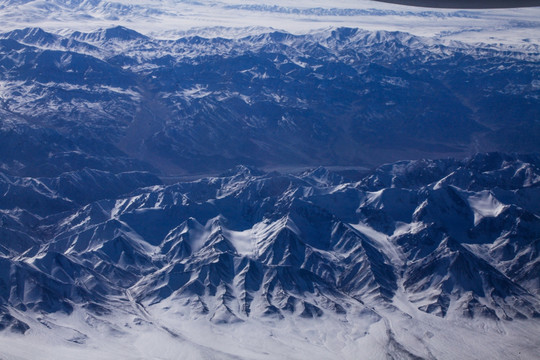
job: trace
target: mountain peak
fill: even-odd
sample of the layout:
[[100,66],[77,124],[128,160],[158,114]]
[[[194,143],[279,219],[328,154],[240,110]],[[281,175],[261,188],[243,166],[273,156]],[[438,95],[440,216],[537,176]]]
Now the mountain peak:
[[302,179],[312,183],[314,185],[316,184],[326,186],[332,186],[342,184],[344,181],[343,177],[331,171],[324,167],[321,166],[311,170],[308,170],[300,175]]
[[265,172],[256,168],[244,165],[238,165],[233,168],[226,171],[219,176],[222,177],[235,177],[237,176],[244,177],[261,176],[265,174]]
[[35,45],[48,45],[53,44],[59,40],[60,36],[45,31],[41,28],[37,27],[29,27],[27,28],[14,30],[7,33],[1,34],[2,37],[12,39],[26,44]]
[[122,26],[116,26],[110,28],[102,29],[92,32],[88,33],[84,33],[76,31],[70,36],[73,38],[80,41],[97,42],[99,43],[111,41],[141,41],[148,40],[148,37],[135,31]]

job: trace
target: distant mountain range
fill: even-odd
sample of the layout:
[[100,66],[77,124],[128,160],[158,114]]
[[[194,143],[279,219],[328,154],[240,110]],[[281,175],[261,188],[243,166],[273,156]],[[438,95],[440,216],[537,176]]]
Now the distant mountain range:
[[0,115],[2,122],[0,152],[4,171],[14,175],[50,176],[87,167],[110,171],[149,170],[175,175],[199,173],[215,174],[240,163],[262,167],[287,166],[350,165],[372,166],[405,158],[453,156],[462,157],[479,151],[532,152],[539,150],[539,117],[538,44],[511,48],[478,44],[444,43],[399,32],[373,32],[342,28],[306,35],[271,32],[237,39],[184,37],[174,41],[152,39],[122,26],[89,33],[74,32],[67,36],[48,33],[36,27],[0,34]]

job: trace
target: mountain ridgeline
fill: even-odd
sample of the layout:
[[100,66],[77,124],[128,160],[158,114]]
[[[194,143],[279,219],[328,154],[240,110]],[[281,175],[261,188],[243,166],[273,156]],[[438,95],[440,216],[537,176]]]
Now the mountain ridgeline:
[[[72,313],[76,308],[100,318],[134,302],[142,308],[181,308],[185,317],[229,324],[255,318],[342,316],[364,310],[381,319],[385,311],[407,311],[402,302],[434,317],[500,320],[533,319],[540,316],[539,270],[540,208],[540,157],[489,153],[462,160],[430,160],[404,161],[381,166],[355,183],[322,167],[294,175],[264,172],[241,165],[220,176],[171,185],[160,185],[158,179],[146,173],[109,174],[105,172],[85,170],[52,178],[29,179],[3,175],[0,184],[3,194],[0,205],[2,240],[0,248],[0,303],[3,315],[2,326],[18,332],[27,332],[29,325],[16,314]],[[108,186],[93,188],[92,197],[81,197],[77,188],[93,186],[97,182]]]

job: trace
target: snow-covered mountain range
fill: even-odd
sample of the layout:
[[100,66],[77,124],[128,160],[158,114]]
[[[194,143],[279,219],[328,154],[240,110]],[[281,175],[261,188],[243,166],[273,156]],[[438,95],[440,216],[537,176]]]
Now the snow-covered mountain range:
[[0,0],[0,359],[8,359],[485,359],[535,359],[540,349],[540,141],[540,9],[470,10],[414,8],[365,0],[311,1],[259,0],[134,0]]
[[462,157],[479,151],[532,152],[539,150],[539,46],[534,43],[512,46],[445,42],[404,33],[341,28],[301,35],[273,31],[231,39],[190,35],[174,40],[156,40],[121,26],[88,33],[76,31],[63,36],[32,27],[0,34],[0,100],[2,169],[14,175],[50,176],[87,167],[111,171],[158,170],[167,175],[216,174],[240,163],[261,167],[339,165],[374,166],[385,162],[408,158],[455,156]]
[[[160,333],[162,342],[195,346],[183,337],[201,326],[211,326],[214,331],[247,331],[255,323],[260,334],[275,332],[277,337],[288,336],[278,323],[304,327],[306,340],[292,339],[288,346],[305,346],[317,336],[332,336],[321,323],[340,327],[341,331],[362,331],[344,344],[362,344],[362,337],[380,345],[376,356],[451,358],[439,341],[446,336],[440,327],[459,333],[459,327],[482,332],[464,343],[480,357],[505,348],[508,355],[518,350],[531,359],[537,339],[534,333],[514,339],[516,329],[538,328],[540,312],[539,284],[540,194],[540,158],[492,153],[466,159],[403,161],[382,166],[352,181],[321,167],[294,175],[268,173],[241,165],[217,177],[165,185],[148,173],[134,172],[115,175],[104,171],[84,170],[41,179],[2,175],[1,221],[2,227],[0,290],[2,325],[8,332],[25,333],[28,340],[48,333],[70,351],[81,349],[93,354],[97,333],[107,333],[119,343],[141,329]],[[226,350],[219,343],[197,339],[215,357],[248,356],[242,351],[256,351],[247,344]],[[317,358],[359,358],[350,348],[333,348],[326,342]],[[485,339],[506,335],[497,347],[485,349]],[[192,323],[192,328],[184,329],[173,321]],[[410,340],[418,330],[430,336]],[[209,355],[198,348],[192,350],[195,357]],[[304,358],[304,352],[289,357]],[[11,335],[18,342],[22,337]]]
[[[447,1],[452,7],[469,6],[481,3],[502,4],[517,6],[527,3],[538,7],[507,9],[432,9],[429,5],[446,2],[423,0],[424,7],[413,7],[368,0],[335,0],[331,2],[320,0],[297,0],[293,2],[282,0],[205,0],[199,1],[177,0],[0,0],[0,31],[40,26],[48,31],[65,32],[76,30],[88,32],[100,27],[105,28],[120,25],[154,37],[176,39],[181,33],[209,31],[219,36],[233,37],[245,33],[246,28],[250,28],[251,32],[259,32],[261,27],[301,34],[317,29],[335,27],[358,27],[373,31],[381,30],[409,32],[415,35],[470,42],[480,42],[514,44],[540,41],[538,33],[540,11],[538,0],[527,0],[499,1],[495,0]],[[422,0],[410,1],[421,6]]]

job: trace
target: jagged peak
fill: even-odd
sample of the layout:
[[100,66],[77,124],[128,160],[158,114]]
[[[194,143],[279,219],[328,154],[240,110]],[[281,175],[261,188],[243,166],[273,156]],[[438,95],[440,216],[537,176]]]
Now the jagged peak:
[[[515,192],[498,193],[509,205],[496,213],[495,192],[466,190],[452,183],[417,187],[386,187],[374,192],[360,187],[336,187],[329,190],[320,184],[333,174],[325,168],[316,168],[301,175],[255,176],[249,167],[237,167],[229,176],[156,188],[139,189],[136,196],[95,202],[73,212],[31,221],[31,227],[41,231],[36,235],[28,230],[31,237],[51,233],[52,240],[32,251],[17,253],[20,259],[40,258],[38,271],[74,283],[82,276],[66,262],[66,275],[57,269],[64,255],[83,267],[80,274],[96,274],[88,284],[90,289],[103,277],[112,279],[101,291],[122,298],[122,290],[128,288],[136,294],[138,304],[158,308],[169,306],[188,317],[226,323],[261,317],[280,319],[287,317],[350,316],[364,304],[378,309],[392,307],[395,300],[408,301],[422,311],[445,317],[458,311],[474,314],[507,311],[510,317],[519,312],[533,317],[538,302],[517,285],[508,268],[524,261],[512,257],[535,258],[535,249],[527,239],[537,231],[538,215],[521,209]],[[440,180],[447,165],[455,162],[420,161],[399,163],[377,171],[395,177],[425,172]],[[21,213],[9,212],[1,220],[9,230],[18,230],[26,226],[22,221],[11,221]],[[102,172],[82,170],[80,181],[96,182]],[[171,202],[194,190],[200,195],[197,202]],[[490,222],[475,222],[475,212],[490,218]],[[515,297],[525,303],[506,304],[501,299]],[[513,252],[505,248],[505,241],[517,247]],[[222,197],[218,195],[236,188],[241,190]],[[486,234],[479,240],[474,238],[476,230]],[[498,173],[488,172],[483,175],[497,179]],[[19,301],[23,305],[34,306],[34,302]],[[503,171],[503,178],[514,176]],[[470,270],[475,267],[481,271],[477,274]],[[78,288],[69,285],[65,291]],[[525,266],[523,272],[535,268]]]
[[71,38],[82,41],[100,42],[113,41],[126,41],[145,40],[149,40],[148,37],[134,30],[121,26],[117,26],[98,30],[93,32],[85,33],[77,31],[72,34]]
[[51,43],[58,40],[61,36],[51,33],[47,32],[39,27],[29,27],[22,29],[17,29],[0,35],[4,37],[31,44]]
[[299,177],[309,182],[313,185],[328,186],[333,186],[341,184],[345,182],[345,179],[341,176],[334,172],[329,170],[322,166],[316,168],[311,170],[308,170],[301,174]]
[[219,176],[220,177],[244,177],[244,178],[261,176],[266,174],[265,172],[254,167],[249,166],[245,165],[238,165],[233,168],[226,171]]

